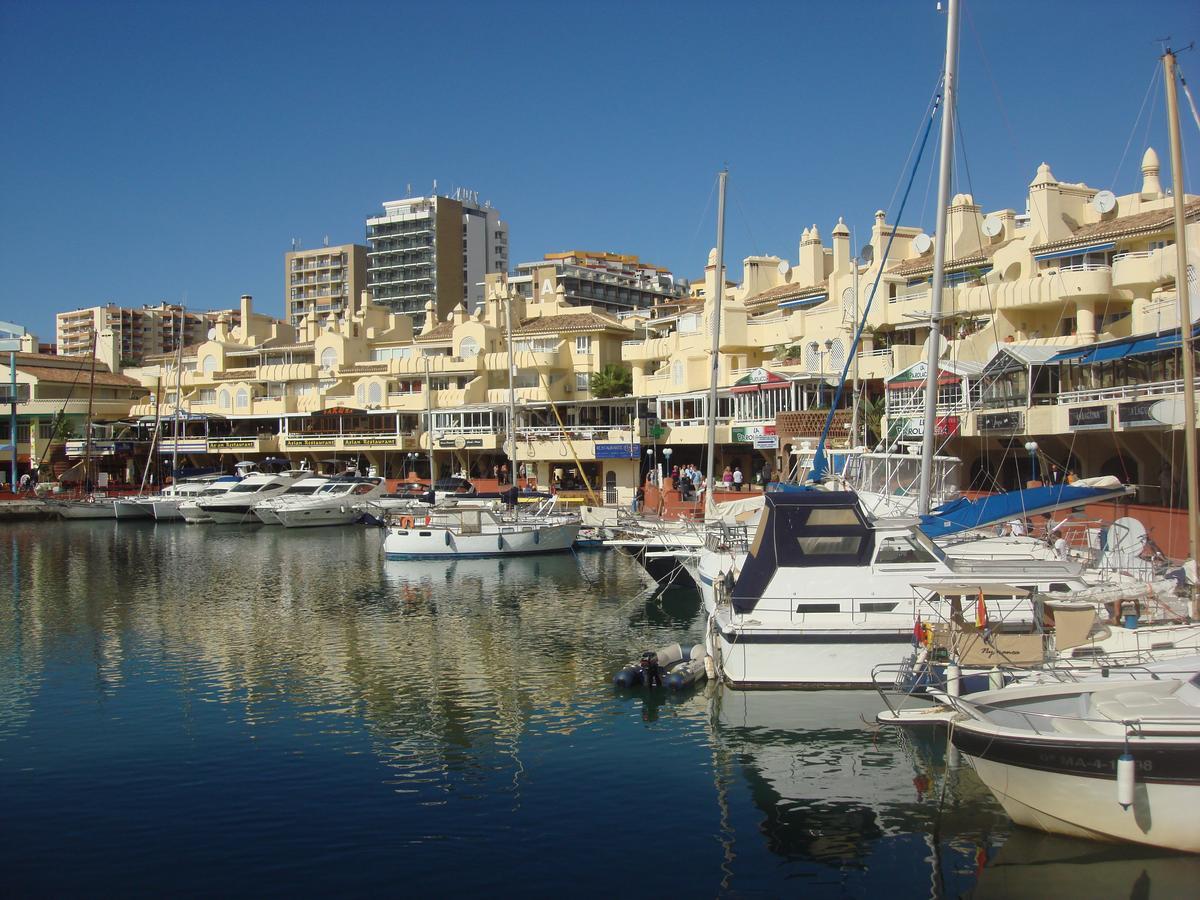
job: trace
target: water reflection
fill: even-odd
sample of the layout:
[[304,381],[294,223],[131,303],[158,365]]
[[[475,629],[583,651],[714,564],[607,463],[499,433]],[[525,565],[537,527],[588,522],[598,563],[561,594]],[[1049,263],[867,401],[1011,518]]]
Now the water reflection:
[[[379,532],[360,528],[298,530],[86,522],[16,524],[0,541],[0,561],[11,574],[10,596],[0,612],[0,789],[23,832],[0,834],[0,858],[26,872],[54,870],[65,819],[82,836],[70,849],[87,870],[121,881],[115,868],[134,845],[160,846],[162,860],[176,860],[182,840],[191,848],[190,891],[220,890],[224,861],[236,856],[247,884],[269,885],[278,864],[318,885],[323,877],[374,891],[396,884],[436,886],[451,871],[458,887],[491,889],[518,857],[525,887],[538,891],[591,872],[596,893],[636,883],[649,890],[695,886],[707,893],[778,892],[798,879],[817,891],[925,896],[962,892],[1009,833],[1006,819],[969,770],[947,770],[944,735],[912,740],[868,726],[879,704],[873,693],[735,692],[712,685],[679,695],[614,692],[610,675],[647,648],[699,639],[704,621],[694,592],[652,593],[631,561],[613,553],[562,554],[506,560],[382,561]],[[674,834],[671,867],[631,851],[648,839],[638,819],[646,809],[664,810],[688,825]],[[136,811],[137,827],[105,817],[121,807]],[[64,869],[59,890],[79,888]],[[85,784],[90,805],[74,808]],[[187,821],[186,836],[164,825]]]

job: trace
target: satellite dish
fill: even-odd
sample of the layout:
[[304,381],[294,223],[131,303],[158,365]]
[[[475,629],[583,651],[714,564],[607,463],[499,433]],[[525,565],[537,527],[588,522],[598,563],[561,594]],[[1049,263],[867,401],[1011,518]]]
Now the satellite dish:
[[917,253],[922,255],[928,252],[932,245],[932,238],[928,235],[922,232],[917,234],[913,239],[913,246]]
[[210,341],[216,339],[216,328],[210,328],[207,333],[207,337]]
[[1112,191],[1106,190],[1102,190],[1095,195],[1092,201],[1094,208],[1102,215],[1112,211],[1116,206],[1116,197]]
[[874,258],[874,249],[872,244],[869,243],[864,245],[860,251],[859,258],[868,265],[872,263]]
[[948,345],[944,337],[936,330],[931,330],[930,334],[923,346],[923,356],[928,358],[931,341],[936,341],[937,350],[936,355],[937,359],[943,357],[947,351]]
[[789,262],[786,260],[781,260],[777,268],[780,275],[787,278],[791,268]]
[[1003,231],[1003,221],[998,217],[993,215],[986,218],[982,225],[982,230],[985,235],[991,238],[998,236]]

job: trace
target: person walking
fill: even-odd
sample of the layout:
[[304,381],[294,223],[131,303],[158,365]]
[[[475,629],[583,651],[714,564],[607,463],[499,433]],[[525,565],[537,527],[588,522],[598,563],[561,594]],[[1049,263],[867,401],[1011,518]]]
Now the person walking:
[[741,493],[744,481],[744,477],[739,465],[735,466],[732,473],[732,478],[735,492]]
[[637,515],[644,506],[645,498],[645,489],[644,485],[640,485],[636,491],[631,506],[631,510],[634,515]]
[[732,471],[730,467],[726,466],[724,469],[722,476],[722,481],[724,489],[728,491],[732,490],[734,480]]

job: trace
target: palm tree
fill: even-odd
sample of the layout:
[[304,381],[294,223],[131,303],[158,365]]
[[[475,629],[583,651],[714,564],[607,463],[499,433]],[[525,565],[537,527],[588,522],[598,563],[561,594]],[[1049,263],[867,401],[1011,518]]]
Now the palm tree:
[[627,396],[632,393],[632,372],[627,368],[617,363],[609,363],[597,372],[592,374],[589,381],[589,389],[594,398],[601,399]]

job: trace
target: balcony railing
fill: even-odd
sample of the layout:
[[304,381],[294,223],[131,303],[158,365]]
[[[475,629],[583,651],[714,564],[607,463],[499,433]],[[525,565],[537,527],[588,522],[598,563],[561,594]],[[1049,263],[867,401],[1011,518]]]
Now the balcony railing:
[[[1182,379],[1156,382],[1096,389],[1078,390],[1059,394],[1057,400],[1059,405],[1072,404],[1093,401],[1134,399],[1145,396],[1156,396],[1182,393],[1184,384]],[[1200,388],[1200,377],[1195,382],[1195,387]]]

